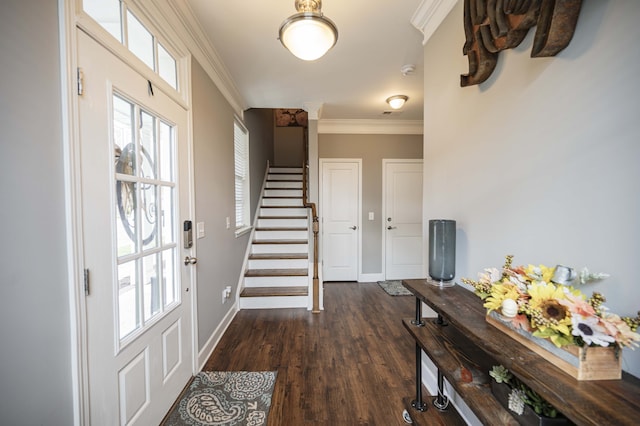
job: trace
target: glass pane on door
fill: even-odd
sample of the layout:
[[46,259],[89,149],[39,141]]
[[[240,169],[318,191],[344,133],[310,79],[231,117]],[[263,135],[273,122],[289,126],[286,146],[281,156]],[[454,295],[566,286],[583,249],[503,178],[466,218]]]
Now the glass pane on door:
[[114,132],[113,149],[115,153],[114,180],[114,197],[118,270],[117,290],[118,300],[119,338],[123,339],[146,326],[150,321],[172,308],[179,299],[176,260],[178,255],[175,184],[175,146],[172,126],[150,112],[118,95],[113,95],[113,126]]

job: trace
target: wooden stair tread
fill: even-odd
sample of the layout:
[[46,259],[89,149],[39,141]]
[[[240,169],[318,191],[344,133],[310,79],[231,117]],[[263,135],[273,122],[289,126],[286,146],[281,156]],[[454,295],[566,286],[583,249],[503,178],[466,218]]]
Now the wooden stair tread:
[[253,253],[255,254],[250,254],[249,259],[308,259],[308,253]]
[[308,296],[308,289],[305,285],[305,287],[245,287],[242,291],[239,297],[266,297],[289,296]]
[[263,239],[259,240],[255,240],[251,243],[256,244],[307,244],[309,240],[303,239],[280,239],[276,240],[268,239],[261,240]]
[[307,268],[299,268],[295,269],[250,269],[245,272],[245,277],[268,277],[303,276],[307,276],[309,272]]

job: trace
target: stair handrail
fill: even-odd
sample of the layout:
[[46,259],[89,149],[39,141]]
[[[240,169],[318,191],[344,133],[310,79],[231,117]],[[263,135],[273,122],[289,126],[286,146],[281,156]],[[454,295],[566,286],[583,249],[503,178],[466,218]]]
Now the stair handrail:
[[319,217],[318,219],[316,204],[308,201],[308,192],[307,188],[308,184],[308,172],[309,164],[305,161],[303,164],[303,206],[311,209],[312,219],[313,245],[313,271],[312,294],[312,313],[320,313],[320,304],[319,302],[320,292],[318,270],[318,245],[319,223]]

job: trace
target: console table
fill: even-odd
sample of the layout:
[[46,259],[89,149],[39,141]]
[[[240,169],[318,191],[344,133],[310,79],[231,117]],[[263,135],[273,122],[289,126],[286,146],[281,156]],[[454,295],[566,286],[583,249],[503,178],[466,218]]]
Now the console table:
[[[491,393],[488,372],[492,365],[501,364],[549,402],[573,422],[578,425],[636,425],[640,420],[640,379],[624,372],[621,380],[589,381],[578,381],[553,365],[540,356],[487,323],[485,319],[486,313],[481,300],[472,292],[458,285],[451,287],[430,286],[425,279],[403,280],[403,284],[416,298],[416,316],[402,320],[404,326],[416,341],[416,398],[404,398],[405,406],[415,425],[454,425],[465,423],[450,405],[442,412],[431,403],[439,401],[437,397],[421,398],[421,350],[426,353],[438,369],[438,380],[440,388],[444,377],[484,425],[518,425],[509,411],[503,408]],[[437,318],[421,318],[422,301],[438,314]]]

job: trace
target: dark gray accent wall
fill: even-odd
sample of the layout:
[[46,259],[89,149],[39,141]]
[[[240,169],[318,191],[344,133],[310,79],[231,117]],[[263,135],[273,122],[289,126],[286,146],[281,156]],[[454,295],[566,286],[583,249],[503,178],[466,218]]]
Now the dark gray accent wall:
[[244,122],[249,132],[250,174],[251,212],[254,213],[259,199],[266,170],[267,160],[272,166],[274,162],[274,122],[272,109],[250,109],[244,112]]
[[0,299],[2,303],[0,317],[0,423],[8,425],[40,425],[65,426],[73,424],[73,409],[69,301],[66,243],[64,160],[63,150],[57,2],[38,2],[18,0],[5,0],[0,7],[0,135],[2,152],[0,156],[0,193],[2,197],[0,212]]

